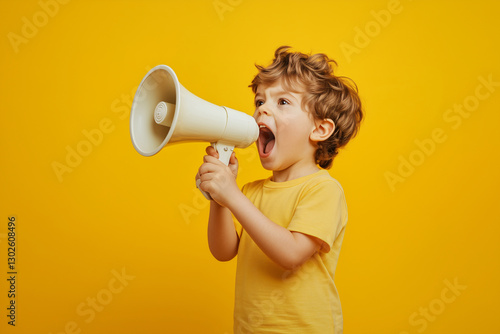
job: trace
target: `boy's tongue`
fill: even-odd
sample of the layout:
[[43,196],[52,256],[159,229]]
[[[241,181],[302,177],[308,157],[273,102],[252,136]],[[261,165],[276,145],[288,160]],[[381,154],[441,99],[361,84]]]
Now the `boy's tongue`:
[[267,143],[264,148],[264,154],[268,154],[273,148],[275,143],[275,139],[273,139],[268,142]]
[[262,151],[263,154],[265,155],[269,154],[274,147],[275,143],[275,137],[271,130],[267,128],[261,128],[260,130],[259,139],[261,143]]

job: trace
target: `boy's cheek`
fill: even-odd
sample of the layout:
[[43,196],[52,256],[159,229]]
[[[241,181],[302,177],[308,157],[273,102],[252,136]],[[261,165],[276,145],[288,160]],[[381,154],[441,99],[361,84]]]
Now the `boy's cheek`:
[[275,115],[276,122],[280,124],[280,127],[295,131],[302,129],[303,129],[304,125],[304,120],[298,117],[294,114],[288,113],[290,114]]

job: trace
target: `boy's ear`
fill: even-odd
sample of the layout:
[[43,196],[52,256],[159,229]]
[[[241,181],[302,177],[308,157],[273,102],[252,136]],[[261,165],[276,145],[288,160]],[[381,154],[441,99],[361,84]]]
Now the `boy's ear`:
[[325,141],[327,139],[332,135],[335,129],[335,124],[332,120],[327,118],[323,120],[314,122],[316,125],[310,135],[310,140],[317,142]]

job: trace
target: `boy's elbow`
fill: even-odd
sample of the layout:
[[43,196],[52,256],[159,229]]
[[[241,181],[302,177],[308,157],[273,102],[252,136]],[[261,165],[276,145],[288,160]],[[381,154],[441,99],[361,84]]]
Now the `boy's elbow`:
[[210,250],[212,254],[215,259],[221,262],[226,262],[232,260],[237,254],[237,249],[234,251],[228,251],[214,250],[210,249]]
[[312,257],[315,253],[319,251],[320,247],[320,243],[313,240],[306,236],[299,234],[299,238],[302,238],[302,240],[299,244],[295,244],[295,247],[290,247],[284,252],[280,252],[276,262],[285,269],[293,271],[299,268]]
[[276,261],[280,266],[286,270],[293,271],[297,270],[300,267],[305,263],[307,259],[302,258],[304,257],[292,256],[288,256],[284,258],[283,258],[278,261]]
[[235,254],[216,254],[212,253],[215,259],[221,262],[226,262],[231,260],[237,255]]
[[230,261],[232,259],[237,255],[238,251],[239,242],[239,238],[231,240],[225,240],[210,238],[208,243],[209,249],[214,258],[219,261],[224,262]]

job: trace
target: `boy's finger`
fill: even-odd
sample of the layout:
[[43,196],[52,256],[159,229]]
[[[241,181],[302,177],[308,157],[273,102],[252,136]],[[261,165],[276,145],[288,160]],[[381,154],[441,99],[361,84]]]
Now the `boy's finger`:
[[210,155],[205,155],[204,158],[204,162],[206,163],[210,163],[219,165],[223,165],[225,166],[218,158]]
[[207,166],[209,165],[203,164],[199,169],[197,176],[201,179],[201,177],[205,174],[209,173],[210,172],[209,168],[211,167]]
[[199,169],[199,174],[202,175],[206,173],[215,172],[221,169],[222,166],[225,167],[225,165],[217,159],[213,157],[209,156],[204,156],[205,163],[203,163]]
[[214,179],[214,175],[211,173],[206,173],[200,176],[201,183],[202,182],[210,181]]
[[237,159],[234,150],[230,158],[230,164],[235,164],[237,163]]
[[214,157],[218,159],[219,157],[219,155],[217,151],[212,146],[208,146],[206,149],[206,153],[209,155]]

